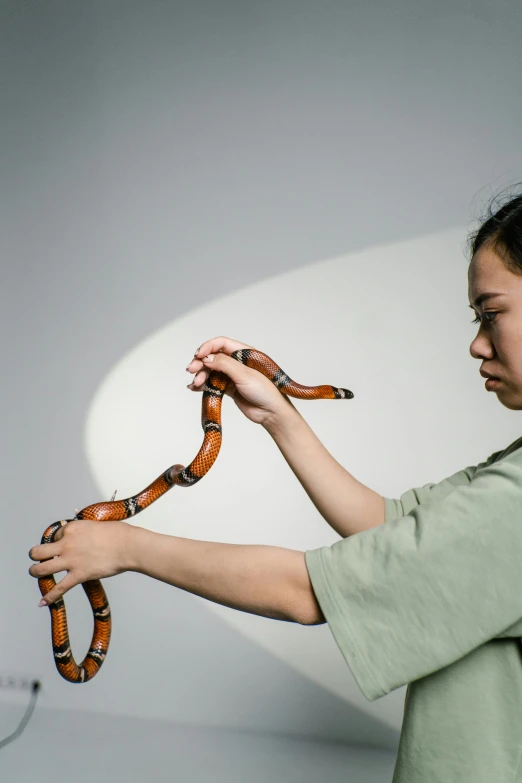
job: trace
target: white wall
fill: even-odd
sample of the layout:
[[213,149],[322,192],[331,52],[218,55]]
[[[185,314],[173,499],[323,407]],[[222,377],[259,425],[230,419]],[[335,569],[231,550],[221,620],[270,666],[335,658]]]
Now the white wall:
[[[226,621],[202,601],[129,574],[107,584],[116,624],[110,654],[98,679],[77,689],[59,679],[51,659],[48,611],[39,611],[37,583],[27,576],[27,552],[48,524],[101,497],[84,445],[85,425],[97,388],[114,366],[143,340],[217,298],[285,272],[367,248],[458,230],[462,235],[491,190],[520,177],[520,9],[484,0],[470,7],[466,0],[379,2],[174,2],[123,0],[2,3],[2,246],[3,384],[3,512],[8,548],[3,566],[1,670],[40,676],[45,686],[30,732],[46,709],[65,710],[60,737],[66,747],[95,748],[96,732],[76,732],[78,712],[104,713],[120,733],[124,714],[152,722],[165,715],[166,692],[189,727],[241,728],[396,747],[402,693],[394,693],[364,711],[356,704],[356,687],[345,669],[353,700],[337,694]],[[418,357],[445,362],[450,344],[454,369],[456,313],[462,311],[462,377],[440,379],[437,389],[451,415],[462,411],[462,434],[474,432],[473,417],[486,415],[492,426],[454,455],[475,461],[503,446],[507,431],[518,432],[518,420],[486,394],[469,354],[466,261],[421,256],[414,260],[419,278],[405,284],[384,261],[359,305],[357,329],[374,352],[352,385],[364,409],[357,423],[375,451],[382,492],[397,492],[457,469],[443,448],[427,452],[421,442],[415,467],[409,461],[423,411],[409,419],[403,415]],[[9,780],[27,780],[27,764],[49,775],[49,762],[25,736],[0,756],[0,765],[10,758]],[[168,688],[156,668],[151,677],[142,674],[136,631],[159,641],[168,670]],[[90,635],[90,616],[79,590],[67,598],[75,648],[80,657]],[[390,361],[390,324],[397,309],[412,314],[394,363]],[[361,463],[355,441],[341,457],[361,480],[374,476],[370,449]],[[372,368],[387,363],[392,370],[378,399]],[[318,434],[332,444],[337,420],[317,418]],[[187,332],[179,351],[189,359],[201,337]],[[214,757],[207,764],[215,775],[227,776],[226,762]],[[167,464],[183,459],[189,446],[177,441]],[[264,754],[254,763],[260,779],[270,776]],[[161,617],[140,610],[143,599],[161,606]],[[394,483],[386,466],[392,462],[405,467]],[[387,301],[387,314],[373,310],[376,297]],[[398,423],[403,425],[406,439],[388,437]],[[114,743],[112,765],[121,764],[121,745]],[[449,299],[430,300],[430,291],[447,290]],[[282,470],[276,453],[268,470]],[[171,740],[157,740],[168,755]],[[385,429],[372,426],[378,414]]]

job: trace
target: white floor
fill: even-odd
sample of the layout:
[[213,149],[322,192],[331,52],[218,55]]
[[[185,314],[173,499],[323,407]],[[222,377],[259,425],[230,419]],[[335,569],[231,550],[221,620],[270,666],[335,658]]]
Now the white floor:
[[[268,781],[293,783],[391,783],[395,753],[377,748],[354,746],[281,736],[207,728],[193,728],[167,722],[54,710],[38,709],[34,714],[22,736],[0,751],[0,779],[5,783],[55,783],[60,780],[76,783],[153,782],[158,783],[264,783]],[[14,729],[20,716],[20,710],[3,704],[0,710],[0,727],[4,736]]]

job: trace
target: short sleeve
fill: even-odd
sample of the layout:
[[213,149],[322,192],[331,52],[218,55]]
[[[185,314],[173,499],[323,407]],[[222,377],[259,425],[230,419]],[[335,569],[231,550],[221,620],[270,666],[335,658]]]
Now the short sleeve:
[[402,494],[399,499],[385,498],[385,522],[408,515],[412,509],[421,504],[429,502],[446,497],[455,487],[469,483],[478,471],[488,466],[498,458],[504,451],[497,451],[482,463],[462,469],[437,483],[431,482],[420,487],[411,489]]
[[498,460],[498,451],[478,467],[468,468],[446,479],[446,492],[442,493],[441,483],[410,491],[426,501],[413,504],[413,496],[407,493],[394,502],[387,523],[340,540],[331,546],[305,551],[305,560],[314,591],[333,636],[364,695],[371,702],[397,688],[447,666],[518,623],[522,616],[522,450],[518,449]]

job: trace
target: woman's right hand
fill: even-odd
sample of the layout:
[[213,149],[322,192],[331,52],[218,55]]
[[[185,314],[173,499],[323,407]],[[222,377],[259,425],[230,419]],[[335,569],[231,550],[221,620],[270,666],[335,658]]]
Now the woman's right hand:
[[236,350],[254,347],[223,336],[210,339],[200,346],[187,368],[188,372],[195,374],[192,383],[187,387],[194,391],[202,391],[210,372],[217,371],[224,373],[229,379],[225,393],[232,398],[237,406],[247,418],[256,423],[264,425],[288,411],[288,406],[294,407],[287,396],[282,394],[272,382],[260,372],[245,365],[229,356]]

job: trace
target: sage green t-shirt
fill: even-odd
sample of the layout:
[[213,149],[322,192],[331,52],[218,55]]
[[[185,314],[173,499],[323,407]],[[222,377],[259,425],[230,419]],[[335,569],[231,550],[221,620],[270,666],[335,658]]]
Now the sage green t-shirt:
[[522,602],[522,447],[521,437],[505,449],[491,455],[484,463],[468,467],[441,481],[407,491],[398,499],[386,499],[386,523],[343,539],[330,546],[306,551],[305,559],[314,591],[334,638],[363,694],[371,702],[408,683],[399,748],[392,783],[512,783],[522,780]]

